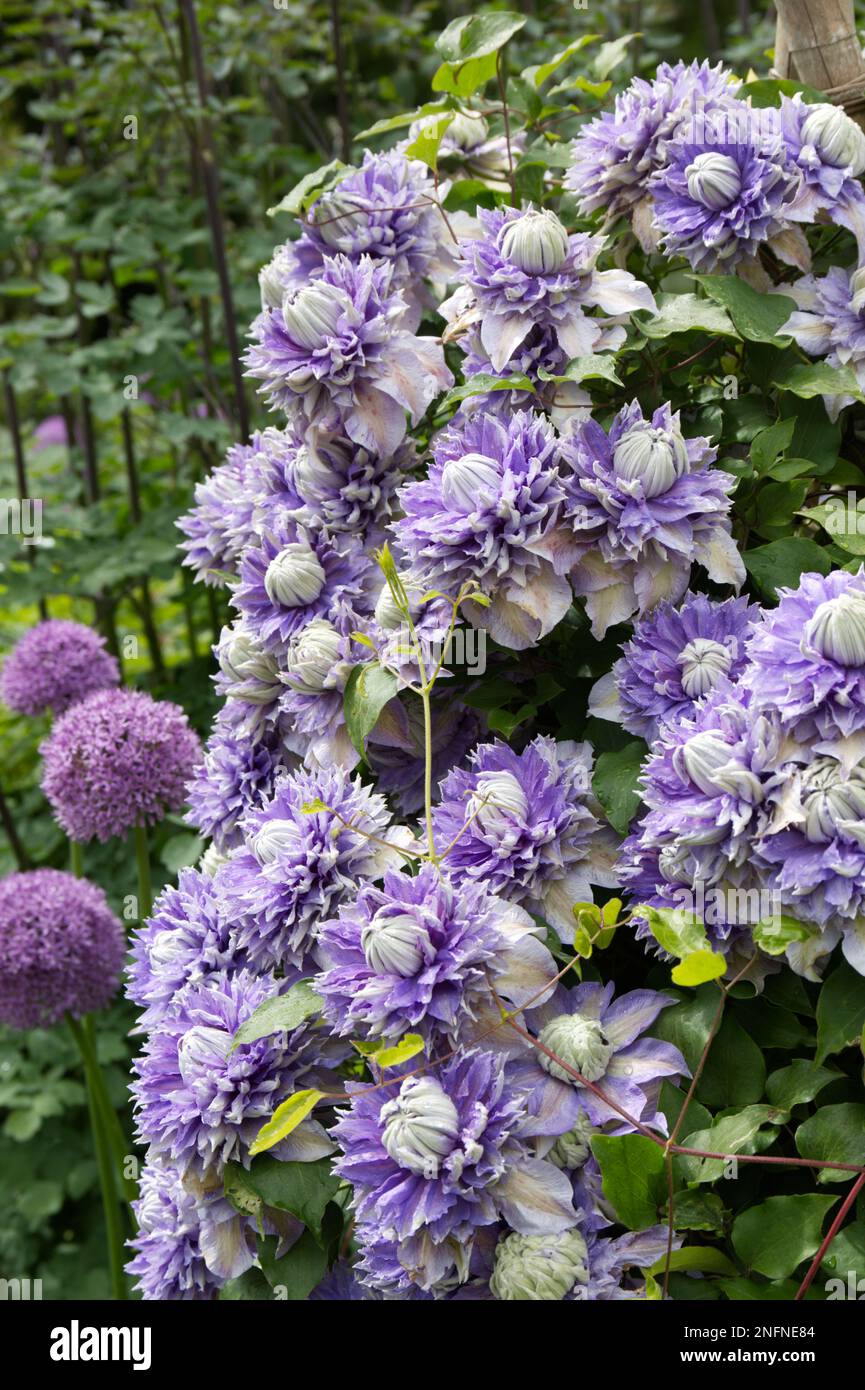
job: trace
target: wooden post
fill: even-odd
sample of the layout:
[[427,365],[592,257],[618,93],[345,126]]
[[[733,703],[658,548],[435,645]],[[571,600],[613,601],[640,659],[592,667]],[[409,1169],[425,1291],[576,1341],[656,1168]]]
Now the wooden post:
[[827,98],[861,120],[865,113],[865,66],[857,33],[852,0],[775,0],[777,22],[774,69],[778,76],[794,78],[825,93]]

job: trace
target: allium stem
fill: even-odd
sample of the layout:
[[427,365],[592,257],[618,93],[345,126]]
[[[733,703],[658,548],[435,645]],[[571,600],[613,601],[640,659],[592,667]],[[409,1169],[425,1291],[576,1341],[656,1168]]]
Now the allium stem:
[[133,829],[135,847],[138,883],[138,913],[139,919],[142,923],[150,914],[152,909],[152,894],[149,846],[146,826],[137,823]]
[[81,842],[70,838],[69,844],[70,860],[70,871],[75,877],[80,878],[84,876],[83,861],[83,848]]
[[91,1013],[82,1017],[80,1022],[83,1044],[87,1050],[92,1074],[95,1080],[96,1098],[109,1146],[113,1154],[115,1169],[115,1176],[122,1198],[130,1208],[130,1220],[137,1229],[137,1223],[130,1205],[137,1195],[137,1185],[125,1175],[125,1166],[130,1147],[110,1098],[102,1069],[98,1059],[94,1017]]
[[98,1090],[101,1079],[98,1075],[98,1065],[88,1047],[81,1024],[67,1013],[67,1021],[81,1056],[86,1078],[89,1115],[99,1176],[105,1222],[112,1295],[115,1300],[125,1301],[128,1295],[124,1269],[124,1242],[109,1146],[98,1101]]

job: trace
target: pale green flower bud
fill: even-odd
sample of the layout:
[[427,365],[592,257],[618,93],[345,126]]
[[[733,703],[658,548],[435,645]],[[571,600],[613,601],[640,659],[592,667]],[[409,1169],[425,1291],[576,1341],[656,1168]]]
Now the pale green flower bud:
[[292,821],[276,819],[265,822],[252,838],[251,847],[256,858],[263,867],[272,864],[284,854],[290,854],[297,845],[299,838],[298,826]]
[[213,878],[217,872],[225,863],[229,862],[231,855],[220,850],[215,843],[211,843],[200,858],[198,867],[203,876]]
[[579,1169],[591,1155],[590,1142],[592,1135],[598,1132],[586,1113],[582,1111],[573,1128],[557,1138],[547,1157],[556,1167],[569,1170]]
[[433,1076],[408,1077],[403,1083],[397,1097],[382,1108],[381,1117],[384,1122],[382,1141],[391,1158],[400,1166],[429,1179],[437,1178],[442,1160],[452,1152],[459,1138],[459,1116],[454,1103]]
[[451,510],[470,515],[494,505],[501,492],[501,477],[500,468],[493,459],[478,453],[468,453],[459,458],[449,460],[444,467],[441,479],[441,492],[444,503]]
[[[564,1062],[579,1072],[587,1081],[596,1082],[604,1075],[615,1050],[614,1046],[607,1038],[599,1020],[576,1013],[558,1015],[542,1029],[539,1035],[540,1042]],[[579,1084],[573,1076],[544,1053],[538,1052],[538,1062],[552,1075],[571,1084]]]
[[380,909],[363,928],[361,934],[361,946],[368,964],[377,974],[395,974],[405,978],[415,977],[434,953],[427,929],[408,913],[392,914]]
[[826,163],[839,168],[850,168],[853,175],[858,176],[865,171],[865,134],[856,123],[840,107],[826,103],[820,103],[811,107],[810,113],[802,125],[802,137],[804,142],[814,146],[820,156]]
[[290,246],[281,246],[275,252],[270,262],[261,269],[258,276],[261,296],[262,309],[275,309],[281,307],[286,291],[285,287],[297,269],[295,255]]
[[531,275],[551,274],[560,270],[566,261],[569,249],[569,238],[566,229],[555,214],[547,210],[530,210],[517,219],[505,225],[501,234],[500,247],[502,255],[514,265]]
[[685,441],[678,432],[651,427],[643,428],[637,427],[625,433],[614,448],[613,465],[617,477],[628,482],[642,481],[645,497],[650,498],[664,494],[686,470],[688,461]]
[[732,157],[716,151],[708,151],[697,156],[685,171],[690,198],[715,211],[728,207],[741,192],[741,176],[739,166]]
[[219,1068],[223,1065],[233,1044],[233,1036],[222,1029],[205,1025],[196,1025],[183,1035],[178,1048],[178,1066],[182,1079],[188,1084],[192,1084],[201,1077],[202,1073],[207,1073]]
[[[378,597],[374,612],[375,620],[382,629],[389,632],[395,631],[401,627],[405,621],[405,617],[396,603],[390,586],[386,581]],[[418,609],[418,594],[414,586],[410,585],[406,573],[400,573],[399,578],[406,593],[410,615],[414,617]]]
[[865,779],[861,769],[855,769],[845,781],[840,764],[832,758],[824,757],[815,760],[803,775],[803,807],[805,814],[805,834],[812,843],[829,843],[840,829],[846,829],[850,823],[865,822]]
[[340,293],[330,286],[314,282],[300,288],[288,291],[282,301],[282,315],[287,334],[296,344],[311,351],[323,347],[336,331],[342,306]]
[[719,788],[715,776],[721,769],[729,764],[732,756],[730,747],[722,737],[710,731],[704,731],[694,735],[677,751],[687,775],[694,784],[708,796],[718,795]]
[[344,195],[338,189],[321,199],[315,206],[314,217],[320,237],[330,246],[337,250],[351,234],[354,227],[362,225],[368,217],[363,210],[358,208],[350,195]]
[[588,1283],[587,1250],[585,1240],[578,1230],[572,1229],[559,1234],[527,1236],[515,1233],[498,1242],[495,1253],[494,1269],[490,1281],[490,1289],[496,1299],[504,1301],[563,1301],[576,1285]]
[[309,692],[317,692],[324,689],[328,677],[341,658],[341,637],[331,623],[324,619],[315,619],[290,641],[286,658],[286,668],[290,683],[303,688]]
[[488,125],[483,116],[462,112],[458,112],[451,123],[445,131],[444,144],[453,146],[464,151],[470,150],[480,144],[485,142],[488,136]]
[[306,607],[316,600],[324,587],[326,577],[325,572],[314,551],[304,542],[293,542],[284,547],[269,564],[265,573],[264,586],[268,596],[273,603],[286,608]]
[[804,638],[807,645],[815,649],[826,658],[844,667],[855,667],[865,665],[865,592],[849,591],[819,605],[804,631]]
[[483,772],[478,779],[476,787],[468,801],[467,813],[470,817],[476,812],[476,822],[484,831],[499,835],[511,829],[513,820],[524,823],[528,815],[528,803],[522,787],[514,775],[506,771]]
[[687,644],[677,657],[681,671],[681,684],[686,695],[691,699],[697,699],[711,691],[729,671],[732,663],[732,656],[727,647],[711,639],[697,638]]
[[276,660],[271,654],[264,651],[253,636],[242,628],[233,629],[224,628],[218,652],[220,670],[229,683],[225,691],[226,695],[254,704],[268,704],[279,696],[282,689]]
[[865,307],[865,267],[861,267],[855,271],[851,277],[850,290],[851,288],[851,307],[855,313],[861,313]]

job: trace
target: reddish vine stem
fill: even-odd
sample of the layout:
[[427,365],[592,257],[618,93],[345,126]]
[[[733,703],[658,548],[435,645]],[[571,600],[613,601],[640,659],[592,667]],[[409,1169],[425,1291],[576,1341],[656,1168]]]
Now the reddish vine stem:
[[858,1178],[845,1198],[814,1258],[795,1296],[795,1302],[803,1300],[828,1250],[839,1231],[844,1220],[865,1185],[865,1169],[863,1169]]

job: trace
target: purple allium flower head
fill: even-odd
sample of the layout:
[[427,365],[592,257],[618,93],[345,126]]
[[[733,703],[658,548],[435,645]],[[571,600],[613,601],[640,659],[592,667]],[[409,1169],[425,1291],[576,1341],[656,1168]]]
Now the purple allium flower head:
[[[211,975],[203,986],[187,985],[175,998],[172,1010],[148,1039],[134,1067],[137,1078],[131,1088],[135,1099],[138,1141],[150,1144],[153,1155],[196,1177],[218,1176],[228,1161],[248,1162],[248,1146],[281,1100],[298,1087],[328,1088],[328,1065],[337,1063],[345,1054],[344,1046],[323,1036],[310,1024],[233,1047],[235,1033],[260,1004],[281,992],[289,981],[239,972]],[[317,1121],[307,1120],[275,1154],[289,1158],[323,1156],[330,1148]]]
[[367,555],[360,539],[353,536],[331,537],[326,533],[285,522],[263,532],[258,545],[247,548],[240,565],[240,581],[231,599],[249,630],[264,649],[284,656],[287,643],[313,619],[326,618],[344,633],[358,626],[364,614],[371,614],[379,571]]
[[591,882],[615,887],[609,847],[602,853],[603,836],[588,803],[591,790],[592,752],[590,744],[559,743],[540,735],[519,754],[502,741],[479,745],[470,756],[468,768],[452,770],[442,784],[433,822],[437,853],[446,852],[446,870],[462,888],[473,882],[544,917],[570,941],[574,932],[573,903],[592,900]]
[[426,166],[393,150],[383,153],[365,152],[362,166],[317,200],[305,219],[303,236],[292,246],[300,264],[315,275],[328,258],[341,253],[356,263],[364,254],[393,266],[393,286],[403,290],[409,309],[407,326],[416,327],[424,307],[434,307],[434,301],[423,290],[423,280],[445,281],[452,277],[456,262],[452,239],[439,205],[439,194]]
[[[711,937],[722,944],[739,928],[755,923],[775,910],[770,894],[766,895],[754,846],[771,813],[770,795],[783,783],[781,734],[776,721],[765,715],[743,686],[731,687],[724,681],[695,707],[691,718],[664,725],[642,772],[643,800],[649,809],[622,849],[620,875],[634,903],[677,908],[702,918]],[[637,931],[641,938],[650,934],[646,924]]]
[[179,546],[185,552],[183,563],[195,571],[196,579],[212,586],[225,585],[224,573],[234,573],[241,551],[256,536],[253,522],[255,465],[261,450],[261,436],[256,433],[249,444],[235,444],[229,451],[225,462],[219,466],[203,481],[195,484],[193,508],[175,523],[187,538]]
[[859,245],[860,259],[865,248],[865,194],[859,179],[865,170],[865,133],[841,106],[825,103],[813,105],[805,102],[800,92],[790,98],[782,95],[778,117],[790,160],[796,165],[804,180],[797,200],[798,208],[808,222],[816,221],[821,213],[827,214],[832,223],[844,226],[853,232]]
[[[800,347],[811,356],[825,357],[827,364],[834,367],[849,367],[856,376],[860,388],[865,389],[865,269],[860,267],[849,272],[838,266],[830,266],[822,279],[807,274],[794,283],[781,286],[783,293],[794,300],[799,307],[779,330],[779,334],[789,334]],[[830,419],[836,419],[841,409],[853,401],[854,396],[843,394],[823,397]]]
[[693,560],[702,564],[715,582],[739,586],[745,579],[744,565],[730,533],[732,476],[709,467],[718,453],[705,437],[684,438],[678,413],[665,404],[646,419],[637,400],[618,413],[608,434],[594,421],[586,421],[561,440],[561,455],[572,471],[565,481],[568,490],[567,519],[573,530],[573,550],[563,552],[563,562],[575,564],[570,578],[577,594],[584,596],[594,632],[599,638],[611,625],[629,620],[635,612],[646,613],[664,598],[677,601],[685,591]]
[[808,214],[795,202],[803,181],[797,167],[789,160],[786,146],[774,123],[744,103],[736,103],[707,119],[702,129],[687,128],[667,145],[665,164],[649,179],[656,227],[666,254],[684,256],[694,269],[705,272],[727,271],[741,261],[752,259],[767,241],[786,259],[791,259],[781,233],[789,235],[792,222],[804,220]]
[[88,881],[52,868],[10,874],[0,880],[0,1022],[18,1029],[53,1026],[68,1012],[76,1017],[107,1006],[118,987],[126,943],[121,924],[108,906],[104,892]]
[[551,558],[556,554],[556,530],[565,498],[557,463],[558,436],[543,416],[519,411],[507,420],[484,414],[469,417],[437,436],[427,479],[407,485],[399,494],[405,516],[394,528],[420,582],[455,599],[462,585],[473,581],[493,602],[487,609],[467,608],[474,622],[488,628],[497,641],[518,650],[533,644],[561,619],[572,602],[568,583],[554,573]]
[[520,1136],[525,1116],[526,1096],[508,1085],[506,1064],[494,1054],[471,1048],[425,1073],[410,1075],[382,1089],[350,1084],[351,1106],[332,1130],[344,1154],[334,1169],[354,1186],[354,1207],[366,1240],[396,1240],[399,1260],[422,1288],[429,1288],[456,1269],[465,1280],[475,1232],[504,1218],[523,1234],[543,1234],[569,1229],[577,1222],[569,1179],[551,1164],[534,1158]]
[[678,608],[665,600],[635,625],[633,638],[622,647],[623,654],[610,673],[595,684],[590,701],[590,712],[597,717],[610,719],[649,743],[655,739],[662,725],[692,716],[695,704],[724,680],[735,681],[745,666],[745,642],[763,611],[743,597],[716,602],[700,594],[688,594]]
[[320,274],[307,284],[287,291],[280,307],[266,309],[252,326],[253,345],[245,355],[250,375],[262,380],[270,404],[301,411],[307,423],[322,423],[328,429],[338,417],[350,440],[382,456],[394,453],[406,435],[406,411],[416,424],[436,394],[454,383],[438,341],[414,335],[403,328],[405,304],[401,293],[392,286],[392,266],[363,255],[355,265],[345,255],[327,259]]
[[865,751],[861,733],[865,720],[865,566],[854,575],[839,569],[828,574],[803,573],[797,589],[779,588],[779,606],[767,612],[748,643],[749,666],[742,679],[754,691],[755,702],[764,709],[776,712],[784,728],[800,739],[850,740],[858,759]]
[[153,1031],[172,1010],[177,995],[187,985],[202,985],[217,972],[229,973],[243,964],[243,955],[236,950],[227,919],[222,915],[212,879],[194,868],[181,870],[177,887],[168,884],[157,899],[151,917],[133,934],[132,959],[127,978],[127,996],[143,1010],[138,1022],[143,1030]]
[[725,67],[693,62],[689,66],[681,61],[674,65],[661,63],[653,80],[635,77],[627,89],[616,98],[613,112],[604,112],[582,128],[573,145],[573,161],[565,182],[576,196],[583,216],[602,209],[611,221],[647,198],[649,176],[665,164],[666,146],[684,122],[728,104],[734,98],[740,85]]
[[135,1253],[126,1270],[138,1280],[136,1287],[145,1301],[183,1301],[215,1299],[222,1281],[212,1275],[201,1251],[201,1202],[184,1185],[176,1169],[156,1161],[147,1161],[142,1169],[138,1198],[133,1205],[139,1229],[128,1243]]
[[[657,1122],[656,1109],[661,1083],[664,1078],[689,1075],[687,1065],[679,1050],[671,1044],[643,1036],[663,1009],[675,1003],[674,998],[652,990],[634,990],[615,999],[613,982],[607,984],[583,983],[570,990],[558,985],[553,995],[525,1015],[531,1030],[547,1049],[593,1084],[631,1116],[649,1123]],[[532,1048],[531,1063],[572,1093],[593,1124],[622,1123],[621,1114],[574,1078],[567,1070],[540,1050]]]
[[[423,715],[419,700],[412,699],[410,703],[392,702],[388,709],[392,716],[386,741],[380,729],[368,746],[368,759],[379,789],[389,795],[402,813],[409,816],[423,807],[425,768]],[[434,787],[453,767],[460,766],[482,732],[477,713],[455,699],[442,697],[434,700],[432,708],[432,778]]]
[[[463,241],[463,285],[440,309],[449,324],[451,337],[478,323],[480,339],[495,372],[500,372],[534,328],[545,329],[569,359],[595,352],[600,345],[618,348],[625,339],[625,329],[621,324],[635,309],[655,310],[655,301],[648,287],[624,270],[598,271],[595,266],[606,239],[584,233],[569,234],[557,216],[548,210],[477,210],[484,235]],[[586,311],[597,307],[620,322],[618,326],[603,318],[591,318]]]
[[48,447],[64,445],[68,444],[68,431],[65,418],[61,415],[53,415],[43,419],[34,429],[32,441],[33,447],[38,450]]
[[184,804],[186,784],[200,758],[200,744],[180,706],[167,701],[155,701],[146,693],[124,689],[98,691],[72,707],[63,715],[41,747],[44,762],[43,789],[61,826],[71,839],[85,841],[95,837],[102,841],[125,834],[132,826],[156,823],[170,810],[177,810]]
[[341,905],[338,916],[320,926],[316,955],[323,968],[314,985],[324,1000],[323,1015],[340,1034],[353,1032],[395,1038],[412,1029],[435,1041],[453,1041],[476,1023],[478,1004],[489,999],[491,981],[501,997],[518,1006],[543,989],[556,973],[553,958],[537,937],[535,925],[526,913],[491,895],[483,886],[468,882],[457,884],[432,864],[424,863],[415,877],[395,871],[386,872],[382,889],[365,883],[355,898]]
[[0,676],[0,698],[9,708],[22,715],[34,716],[50,710],[56,716],[94,691],[119,685],[120,674],[116,659],[105,650],[104,638],[91,628],[73,621],[50,619],[37,624],[24,635],[5,659]]
[[[245,843],[218,872],[215,883],[226,915],[232,923],[237,945],[246,950],[254,969],[300,963],[313,946],[319,924],[336,910],[343,897],[355,891],[362,880],[379,878],[386,868],[401,862],[396,847],[406,839],[389,830],[390,819],[384,799],[341,770],[309,772],[304,769],[281,778],[271,799],[261,808],[250,811],[242,824]],[[389,841],[385,846],[368,836]]]
[[212,838],[221,852],[233,849],[242,843],[241,821],[249,810],[259,807],[272,795],[278,774],[296,761],[286,748],[278,728],[253,732],[237,721],[230,700],[219,713],[204,751],[204,757],[187,786],[189,809],[186,819],[207,838]]

